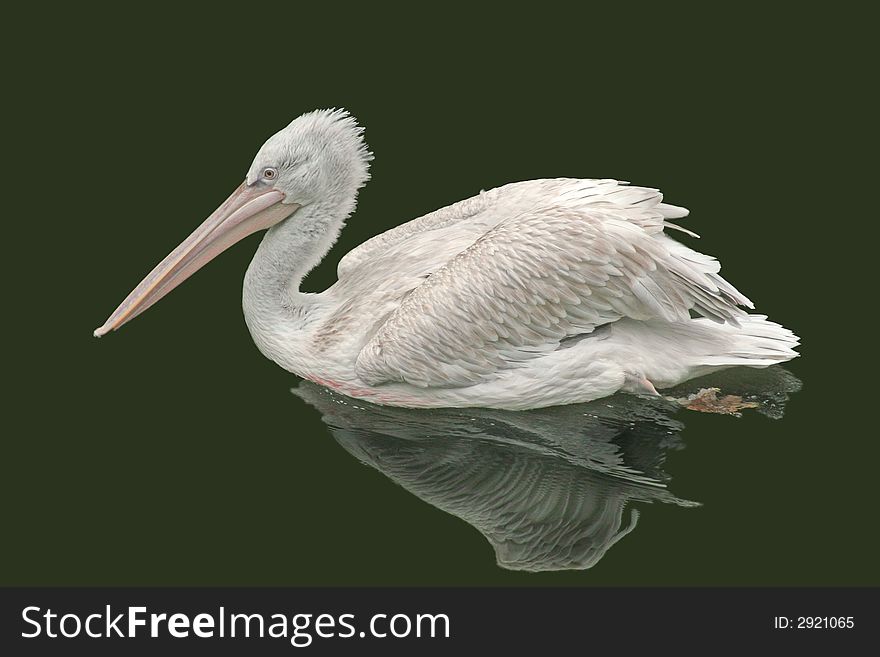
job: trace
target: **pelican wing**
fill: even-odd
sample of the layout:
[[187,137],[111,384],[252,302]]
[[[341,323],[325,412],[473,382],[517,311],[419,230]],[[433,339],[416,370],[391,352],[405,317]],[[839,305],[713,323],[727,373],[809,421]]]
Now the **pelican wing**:
[[562,341],[624,317],[642,320],[688,321],[692,309],[715,320],[735,323],[743,313],[737,306],[751,303],[718,275],[719,263],[663,235],[666,219],[685,215],[687,211],[660,203],[660,192],[607,181],[536,181],[509,186],[541,183],[561,185],[550,194],[520,189],[517,195],[501,187],[474,213],[458,220],[463,225],[412,226],[427,218],[403,225],[401,234],[384,238],[383,253],[428,246],[440,232],[465,238],[451,241],[453,254],[443,243],[434,246],[445,259],[406,294],[402,301],[377,328],[358,356],[355,368],[360,378],[372,385],[398,380],[419,386],[459,386],[477,383],[486,376],[559,348]]
[[339,262],[337,273],[340,281],[370,277],[371,272],[393,263],[397,272],[410,261],[419,263],[414,268],[428,274],[437,269],[500,223],[533,209],[551,206],[567,207],[577,210],[608,204],[618,207],[626,218],[651,233],[662,231],[665,226],[682,230],[667,220],[687,216],[686,209],[662,203],[662,194],[656,189],[634,186],[612,179],[578,179],[558,178],[532,180],[508,184],[455,203],[393,228],[366,241],[345,255]]

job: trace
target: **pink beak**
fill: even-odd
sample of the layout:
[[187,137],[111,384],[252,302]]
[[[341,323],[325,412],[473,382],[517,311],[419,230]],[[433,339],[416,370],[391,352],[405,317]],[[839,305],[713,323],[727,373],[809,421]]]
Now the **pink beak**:
[[100,337],[124,324],[143,312],[171,291],[217,255],[245,237],[257,231],[271,227],[294,213],[300,206],[296,204],[284,204],[285,194],[273,188],[269,188],[256,184],[249,186],[244,182],[233,192],[231,196],[188,237],[150,272],[147,276],[126,298],[101,327],[94,331],[95,337]]

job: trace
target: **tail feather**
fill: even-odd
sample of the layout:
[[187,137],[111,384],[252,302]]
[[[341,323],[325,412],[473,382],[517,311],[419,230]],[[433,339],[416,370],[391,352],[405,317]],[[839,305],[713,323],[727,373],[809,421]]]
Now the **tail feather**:
[[[798,337],[791,331],[761,315],[745,313],[738,318],[739,327],[728,323],[716,323],[711,318],[701,317],[682,322],[619,320],[612,325],[614,340],[607,343],[608,347],[621,352],[616,356],[627,368],[648,379],[658,389],[671,387],[695,377],[702,376],[725,368],[741,366],[763,368],[790,360],[799,355],[795,350],[799,343]],[[597,357],[602,357],[603,342],[596,341]]]
[[718,353],[703,356],[700,364],[713,367],[739,366],[763,367],[793,359],[799,355],[794,349],[800,344],[799,338],[790,330],[770,320],[764,315],[752,314],[740,319],[740,328],[727,325],[716,325],[716,329],[727,339]]

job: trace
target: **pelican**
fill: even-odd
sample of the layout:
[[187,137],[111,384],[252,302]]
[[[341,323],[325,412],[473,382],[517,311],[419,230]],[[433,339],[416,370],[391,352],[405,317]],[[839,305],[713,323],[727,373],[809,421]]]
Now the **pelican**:
[[651,395],[693,377],[732,366],[764,367],[796,357],[797,336],[762,315],[746,313],[753,303],[719,275],[720,263],[668,237],[667,228],[690,232],[669,221],[687,216],[688,210],[662,202],[660,191],[610,179],[539,179],[504,185],[417,218],[369,239],[340,259],[336,283],[322,293],[301,293],[300,281],[327,253],[355,208],[358,190],[367,182],[372,155],[364,142],[363,129],[346,110],[336,109],[305,113],[266,141],[251,164],[244,181],[217,210],[147,275],[94,334],[99,337],[138,316],[225,249],[258,230],[266,232],[246,273],[242,292],[245,321],[259,350],[286,370],[349,396],[379,404],[412,407],[486,407],[515,410],[591,401],[621,391]]

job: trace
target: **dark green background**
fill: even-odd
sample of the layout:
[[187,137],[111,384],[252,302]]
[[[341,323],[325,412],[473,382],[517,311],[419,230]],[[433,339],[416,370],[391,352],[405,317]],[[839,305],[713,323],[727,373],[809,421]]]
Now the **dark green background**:
[[[630,5],[613,12],[536,3],[520,14],[508,6],[352,11],[337,5],[323,15],[273,2],[242,4],[230,12],[177,4],[173,10],[41,8],[41,15],[10,14],[4,22],[4,436],[2,441],[0,584],[631,584],[878,584],[876,520],[875,279],[876,167],[867,124],[867,20],[835,2],[834,15],[739,5],[649,10]],[[488,545],[472,527],[421,502],[348,455],[332,440],[316,412],[288,393],[298,380],[258,354],[240,316],[241,278],[259,237],[250,237],[119,333],[97,340],[90,335],[129,290],[239,183],[261,142],[304,110],[345,106],[361,121],[377,160],[355,216],[325,263],[307,279],[307,289],[321,290],[333,281],[338,258],[366,238],[413,217],[505,182],[540,177],[615,177],[663,189],[668,200],[692,209],[686,224],[704,236],[698,247],[722,259],[725,274],[764,311],[803,337],[802,357],[789,368],[805,382],[782,421],[688,414],[684,450],[669,455],[673,493],[705,504],[695,511],[657,504],[644,508],[639,526],[589,572],[530,575],[500,571]]]

